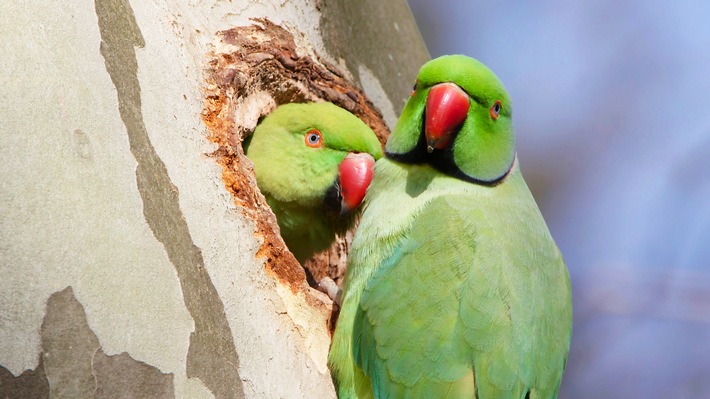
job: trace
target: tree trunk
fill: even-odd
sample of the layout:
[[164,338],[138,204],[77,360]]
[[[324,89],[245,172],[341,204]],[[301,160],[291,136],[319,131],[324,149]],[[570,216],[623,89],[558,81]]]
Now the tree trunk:
[[[329,298],[307,285],[304,271],[284,246],[273,217],[257,188],[239,142],[265,113],[282,102],[332,100],[361,117],[384,138],[406,98],[418,67],[429,57],[405,1],[345,0],[224,2],[216,0],[158,0],[147,2],[112,0],[46,2],[9,2],[2,7],[0,74],[0,173],[0,398],[48,397],[323,398],[335,396],[326,363],[333,306]],[[311,262],[314,269],[342,273],[345,245]]]

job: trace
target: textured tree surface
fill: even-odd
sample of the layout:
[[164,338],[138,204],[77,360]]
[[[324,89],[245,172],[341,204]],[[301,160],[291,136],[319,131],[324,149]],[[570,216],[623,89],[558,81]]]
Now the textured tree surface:
[[[307,284],[303,269],[283,245],[273,216],[255,185],[250,165],[239,143],[276,104],[293,101],[332,101],[360,116],[383,138],[407,95],[411,79],[427,55],[405,2],[346,1],[292,2],[255,1],[245,4],[217,1],[164,0],[157,2],[98,0],[91,2],[8,4],[3,10],[0,107],[0,172],[3,181],[0,200],[0,397],[186,397],[195,398],[334,397],[326,362],[332,302]],[[308,265],[313,276],[341,275],[348,243],[345,239]],[[353,23],[364,29],[349,30]]]

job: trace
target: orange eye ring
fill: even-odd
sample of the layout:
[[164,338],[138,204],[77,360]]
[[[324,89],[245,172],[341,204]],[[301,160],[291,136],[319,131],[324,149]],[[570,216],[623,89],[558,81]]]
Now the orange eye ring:
[[410,96],[414,96],[415,92],[416,93],[418,82],[418,80],[415,80],[414,84],[412,88],[412,92],[411,90]]
[[500,114],[502,107],[501,102],[500,100],[496,100],[493,105],[490,109],[490,115],[492,119],[497,120],[500,115]]
[[318,129],[313,129],[307,132],[304,139],[307,146],[314,148],[319,148],[323,146],[322,134]]

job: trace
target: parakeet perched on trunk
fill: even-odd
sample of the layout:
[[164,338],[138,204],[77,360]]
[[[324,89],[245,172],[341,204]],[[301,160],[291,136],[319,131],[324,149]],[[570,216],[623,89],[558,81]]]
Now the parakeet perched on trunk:
[[420,70],[415,87],[386,146],[385,157],[376,163],[374,178],[365,200],[364,212],[350,252],[343,294],[343,303],[329,356],[329,363],[340,398],[556,398],[559,389],[570,344],[572,317],[570,280],[565,263],[517,166],[510,97],[497,77],[486,66],[469,57],[456,55],[437,58],[425,64]]
[[259,124],[252,135],[243,144],[246,156],[253,162],[258,186],[276,216],[285,243],[298,260],[302,262],[331,245],[337,233],[342,233],[351,227],[357,215],[357,210],[372,179],[374,163],[382,154],[381,146],[373,131],[363,122],[351,113],[330,103],[292,103],[279,106]]

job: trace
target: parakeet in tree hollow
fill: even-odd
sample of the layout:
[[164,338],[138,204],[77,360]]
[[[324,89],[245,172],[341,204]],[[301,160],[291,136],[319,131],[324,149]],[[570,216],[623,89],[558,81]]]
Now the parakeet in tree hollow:
[[353,114],[331,103],[292,103],[279,106],[258,125],[252,135],[243,144],[246,155],[253,163],[259,189],[276,216],[284,240],[289,249],[300,262],[329,247],[338,233],[342,233],[351,227],[358,214],[357,210],[372,179],[374,162],[382,155],[381,146],[373,131]]
[[328,361],[340,398],[506,398],[525,399],[556,398],[564,370],[571,337],[572,315],[570,282],[565,263],[520,172],[514,147],[511,101],[501,82],[486,66],[467,56],[453,55],[431,60],[421,68],[413,91],[385,148],[385,157],[376,163],[374,178],[366,196],[363,215],[350,252],[343,291],[343,302]]

